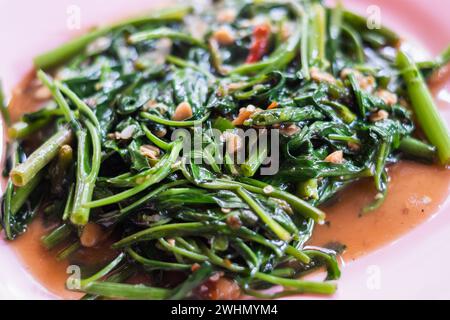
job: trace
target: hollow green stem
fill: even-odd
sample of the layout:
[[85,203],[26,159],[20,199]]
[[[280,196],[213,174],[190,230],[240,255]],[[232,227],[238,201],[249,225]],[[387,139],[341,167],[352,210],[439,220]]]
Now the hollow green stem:
[[75,191],[75,187],[73,184],[70,188],[68,196],[66,200],[66,203],[64,208],[62,220],[65,221],[70,217],[70,214],[72,210],[73,202],[73,196]]
[[47,125],[51,122],[52,118],[45,118],[30,123],[26,122],[18,122],[14,124],[10,127],[8,129],[8,137],[11,139],[19,139],[17,140],[23,139],[28,137],[32,134],[41,129]]
[[41,238],[41,241],[47,250],[50,250],[54,248],[69,238],[73,231],[73,230],[68,224],[64,224],[55,229],[47,235]]
[[57,255],[56,258],[58,261],[63,261],[70,257],[73,254],[79,250],[82,246],[80,242],[78,241],[76,241],[60,251]]
[[369,30],[367,22],[367,18],[350,11],[344,10],[343,13],[343,19],[345,23],[347,23],[360,32],[372,31],[380,35],[385,38],[388,44],[395,45],[400,42],[400,37],[396,33],[389,29],[383,26],[381,26],[375,30]]
[[182,68],[190,68],[199,72],[206,76],[208,79],[213,81],[216,79],[214,75],[212,75],[209,71],[205,70],[196,64],[191,62],[172,55],[167,55],[166,60],[174,65],[175,65]]
[[365,61],[365,56],[363,44],[362,40],[360,36],[353,27],[347,24],[343,24],[342,27],[342,31],[348,35],[352,41],[353,42],[357,60],[358,63],[363,64]]
[[[88,121],[85,122],[89,132],[90,143],[87,142],[87,134],[84,130],[77,132],[78,140],[77,180],[76,184],[70,217],[71,222],[76,225],[83,226],[89,222],[90,208],[84,205],[92,200],[93,191],[95,187],[96,180],[100,169],[101,161],[101,147],[100,134],[97,127]],[[89,145],[92,145],[92,152],[89,152]],[[93,156],[89,159],[89,154]]]
[[327,269],[327,276],[326,280],[337,280],[340,278],[341,274],[338,263],[336,257],[336,255],[330,252],[325,252],[318,250],[304,250],[303,253],[311,259],[318,260],[323,263],[324,263]]
[[255,145],[251,149],[250,154],[247,160],[241,166],[242,173],[247,177],[251,177],[255,175],[258,170],[266,159],[268,155],[268,149],[267,142],[262,144],[255,143]]
[[444,66],[450,62],[450,46],[448,46],[439,56],[437,59],[438,65],[439,67],[443,67]]
[[173,143],[171,152],[162,159],[157,165],[158,170],[152,175],[145,177],[142,183],[133,188],[120,193],[113,196],[94,201],[84,204],[84,208],[91,208],[100,207],[112,204],[117,203],[135,195],[147,189],[151,186],[162,181],[169,175],[172,170],[172,166],[175,162],[181,150],[183,145],[182,141],[177,141]]
[[11,220],[12,216],[11,209],[11,199],[13,195],[14,190],[14,186],[12,182],[10,181],[9,181],[6,188],[5,192],[3,196],[3,204],[2,202],[3,208],[3,226],[5,230],[5,234],[7,239],[9,240],[13,240],[14,238],[11,228]]
[[261,111],[254,114],[244,124],[248,126],[256,125],[257,126],[269,126],[277,124],[297,122],[311,120],[320,120],[324,118],[323,114],[312,107],[296,108],[298,107],[286,107],[284,108],[280,108],[268,110]]
[[338,141],[355,143],[356,144],[361,144],[361,140],[355,137],[346,136],[334,134],[331,134],[327,137],[331,140]]
[[336,61],[337,61],[336,57],[338,53],[342,28],[343,8],[342,1],[339,0],[334,8],[331,9],[329,21],[329,36],[328,43],[329,43],[327,52],[329,61],[331,61],[332,72],[336,75],[338,71],[338,66],[336,66]]
[[185,298],[189,296],[194,289],[198,287],[204,282],[212,275],[213,271],[212,266],[208,263],[203,263],[200,268],[188,277],[183,283],[173,290],[173,293],[169,299],[170,300],[180,300]]
[[301,182],[297,185],[297,193],[301,198],[305,199],[309,199],[318,200],[319,196],[318,191],[318,180],[316,179],[309,179],[309,180]]
[[375,165],[375,175],[374,173],[375,184],[379,192],[383,192],[385,190],[386,186],[383,182],[382,177],[383,172],[385,171],[386,161],[390,151],[390,146],[388,142],[382,142],[379,148]]
[[129,256],[134,260],[142,265],[147,269],[152,270],[163,270],[182,271],[186,271],[190,270],[192,266],[187,264],[172,263],[156,260],[146,259],[148,258],[143,257],[138,254],[133,250],[131,248],[127,248],[126,251]]
[[34,152],[30,156],[24,163],[20,164],[11,171],[10,176],[12,181],[15,186],[21,187],[26,185],[58,154],[59,149],[62,145],[70,143],[72,136],[71,130],[67,128],[63,128],[48,140]]
[[314,3],[309,10],[310,16],[309,18],[311,27],[311,31],[309,34],[309,59],[312,64],[316,64],[320,69],[324,69],[328,68],[329,64],[326,58],[326,48],[327,36],[326,32],[327,28],[327,21],[325,8],[319,3]]
[[128,246],[137,242],[152,240],[164,237],[184,236],[194,234],[201,232],[207,233],[217,229],[217,227],[212,225],[206,225],[202,223],[198,222],[194,222],[190,223],[186,223],[174,224],[159,226],[151,228],[144,230],[122,239],[114,244],[112,248],[120,248]]
[[359,111],[362,118],[365,118],[367,109],[366,111],[365,104],[363,98],[363,94],[360,87],[356,77],[354,73],[348,74],[348,78],[351,84],[354,95],[355,95]]
[[51,77],[40,69],[37,73],[37,76],[42,82],[50,91],[55,101],[58,105],[66,120],[71,126],[75,133],[76,132],[81,129],[80,123],[78,121],[73,111],[71,110],[69,105],[62,94],[60,90],[56,87],[55,83]]
[[[305,31],[300,28],[297,28],[293,35],[289,38],[287,42],[279,47],[266,59],[262,61],[254,63],[246,64],[237,67],[230,72],[230,74],[237,75],[247,75],[259,73],[262,74],[267,74],[275,70],[283,68],[293,60],[297,54],[301,39],[303,35],[306,35]],[[289,2],[293,9],[297,18],[296,23],[301,26],[302,18],[308,24],[307,18],[304,13],[303,8],[295,2]],[[309,73],[304,76],[309,77]],[[307,41],[307,37],[304,37]]]
[[[308,218],[312,218],[316,222],[320,224],[325,221],[325,214],[319,209],[315,207],[295,196],[287,192],[275,188],[269,195],[272,197],[278,198],[286,201],[295,211],[304,216]],[[269,186],[269,184],[259,181],[252,179],[244,178],[239,179],[245,183],[241,185],[249,191],[261,194],[266,194],[263,189]]]
[[301,37],[300,52],[301,58],[300,56],[301,64],[301,71],[304,78],[308,80],[310,79],[310,70],[309,51],[310,53],[309,46],[309,38],[308,34],[309,32],[309,25],[310,23],[308,14],[305,13],[301,22],[299,25],[299,29],[301,29]]
[[158,240],[158,242],[165,250],[174,254],[174,256],[180,256],[196,262],[204,262],[208,260],[208,258],[206,255],[200,254],[191,250],[185,249],[168,243],[165,239],[162,238]]
[[[108,283],[120,283],[124,282],[134,275],[136,271],[134,267],[130,265],[124,265],[124,266],[120,268],[117,272],[111,275],[106,276],[105,282],[106,280],[107,282]],[[80,299],[82,300],[91,300],[89,301],[96,300],[102,298],[106,298],[99,295],[91,294],[87,294]]]
[[415,139],[411,137],[407,137],[401,140],[399,149],[407,155],[428,161],[433,161],[436,156],[436,148],[419,140]]
[[430,92],[417,66],[409,56],[400,50],[397,56],[397,63],[406,84],[411,102],[418,121],[430,142],[437,148],[437,154],[441,164],[446,165],[450,163],[450,134],[447,126],[444,120],[441,116]]
[[186,6],[181,6],[152,12],[151,14],[146,16],[128,19],[122,21],[111,25],[99,28],[67,43],[53,50],[38,56],[34,59],[34,63],[37,68],[44,69],[48,69],[58,65],[74,56],[84,49],[87,45],[96,39],[124,26],[132,25],[136,26],[156,22],[179,21],[183,19],[191,10],[191,8]]
[[119,299],[142,300],[164,300],[169,298],[172,294],[173,290],[158,288],[150,287],[143,285],[135,285],[118,283],[110,282],[92,282],[86,286],[81,288],[81,291],[92,295],[96,295],[108,298]]
[[280,285],[287,288],[293,288],[302,293],[319,294],[329,295],[334,293],[337,287],[336,284],[327,282],[322,283],[282,278],[258,272],[253,277],[262,281],[277,285]]
[[145,124],[141,124],[141,127],[145,134],[148,139],[159,148],[165,151],[171,150],[170,149],[170,143],[168,143],[159,138],[151,132]]
[[283,241],[290,241],[292,238],[291,234],[287,231],[267,213],[264,210],[248,193],[244,188],[238,188],[236,191],[239,196],[248,203],[248,204],[252,209],[267,226],[271,230]]
[[310,261],[311,260],[308,255],[303,252],[292,246],[288,246],[286,249],[286,254],[290,255],[299,261],[305,264],[308,264]]
[[199,125],[203,123],[209,118],[210,114],[211,113],[208,113],[202,118],[198,120],[184,121],[180,121],[168,120],[146,112],[141,112],[140,115],[145,119],[150,120],[156,123],[164,125],[171,127],[193,127],[197,125]]
[[346,106],[342,104],[335,101],[328,101],[324,102],[324,104],[332,108],[337,112],[339,116],[343,121],[344,123],[349,124],[353,123],[357,118],[357,116]]
[[113,260],[107,265],[99,271],[90,277],[82,280],[81,279],[80,284],[81,288],[89,286],[92,283],[101,279],[107,275],[112,271],[123,261],[125,257],[125,253],[121,253]]
[[40,171],[28,184],[22,187],[16,189],[11,199],[11,214],[14,216],[23,206],[31,194],[36,188],[40,183],[44,175],[42,171]]
[[188,183],[188,181],[186,180],[177,180],[177,181],[170,183],[164,185],[156,189],[140,199],[126,207],[119,210],[119,213],[117,217],[118,221],[126,217],[129,213],[138,208],[162,192],[171,188],[182,185]]
[[182,41],[189,44],[207,49],[207,45],[201,40],[193,37],[185,33],[177,31],[167,28],[161,28],[157,29],[148,31],[143,31],[132,35],[127,39],[130,43],[134,44],[145,41],[164,38],[169,38],[167,39]]
[[202,244],[201,246],[204,253],[208,258],[211,263],[235,273],[248,273],[247,269],[239,265],[229,262],[231,261],[226,261],[222,258],[217,255],[211,250],[206,246]]
[[58,81],[55,81],[55,86],[73,102],[76,106],[89,120],[93,124],[98,128],[96,129],[100,129],[100,124],[95,114],[87,104],[83,101],[70,89],[65,85]]

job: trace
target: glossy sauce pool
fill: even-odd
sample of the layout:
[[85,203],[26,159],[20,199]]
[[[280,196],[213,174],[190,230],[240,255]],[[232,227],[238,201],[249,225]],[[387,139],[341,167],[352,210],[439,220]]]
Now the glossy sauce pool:
[[[403,161],[389,168],[390,180],[388,196],[385,202],[378,210],[361,216],[360,211],[364,206],[372,202],[376,193],[372,180],[368,179],[357,182],[350,186],[339,195],[333,204],[322,208],[327,214],[327,224],[316,227],[312,238],[309,244],[316,246],[325,246],[331,243],[340,243],[347,248],[341,257],[347,262],[367,254],[394,241],[415,227],[429,219],[438,211],[440,205],[444,203],[449,193],[450,181],[450,170],[436,166],[407,161]],[[46,250],[41,244],[40,238],[52,229],[46,226],[41,219],[36,219],[30,226],[27,232],[11,244],[27,270],[45,287],[57,296],[67,299],[74,299],[81,298],[81,294],[72,292],[65,289],[65,283],[68,276],[67,272],[68,262],[58,262],[55,258],[56,252]],[[14,92],[10,107],[13,120],[17,120],[23,112],[34,110],[39,103],[33,99],[34,89],[29,89],[34,76],[31,72],[23,81]],[[99,249],[85,252],[85,258],[101,261],[111,255],[110,251],[106,253]]]

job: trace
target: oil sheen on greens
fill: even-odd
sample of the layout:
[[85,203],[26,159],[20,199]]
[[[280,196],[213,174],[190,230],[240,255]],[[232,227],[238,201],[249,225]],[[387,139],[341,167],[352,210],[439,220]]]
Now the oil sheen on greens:
[[[35,59],[37,77],[53,96],[39,111],[25,115],[8,129],[10,137],[8,165],[4,173],[10,177],[2,204],[2,220],[6,239],[13,240],[25,232],[32,219],[41,214],[44,224],[58,226],[41,240],[49,250],[56,250],[58,259],[82,266],[83,280],[75,289],[86,293],[85,299],[110,298],[148,299],[231,298],[226,294],[237,287],[242,294],[263,298],[276,298],[299,293],[333,295],[340,273],[335,250],[307,246],[315,225],[325,223],[325,214],[318,208],[358,179],[372,179],[378,193],[371,205],[354,214],[366,215],[383,203],[389,181],[388,166],[404,158],[430,163],[448,164],[450,145],[448,132],[437,111],[424,80],[449,61],[449,50],[433,61],[416,63],[399,48],[400,38],[387,28],[369,30],[364,19],[339,5],[330,8],[317,1],[262,1],[217,1],[197,7],[172,7],[96,29]],[[227,140],[208,134],[212,129],[233,130],[253,127],[280,131],[280,168],[275,175],[261,176],[260,168],[270,150],[260,150],[240,165],[226,158],[223,164],[214,162],[215,154]],[[179,159],[186,135],[171,140],[171,133],[180,128],[203,135],[203,142],[218,148],[199,148]],[[85,246],[111,246],[115,251],[112,261],[94,264],[82,259]],[[319,268],[327,269],[327,278],[322,282],[303,281],[302,276]],[[152,281],[136,285],[126,281],[135,274],[147,274]],[[190,108],[191,118],[173,119],[181,104]],[[226,280],[228,291],[212,294],[216,279]],[[421,124],[426,139],[417,139],[415,123]],[[7,108],[2,104],[2,111],[7,117]]]

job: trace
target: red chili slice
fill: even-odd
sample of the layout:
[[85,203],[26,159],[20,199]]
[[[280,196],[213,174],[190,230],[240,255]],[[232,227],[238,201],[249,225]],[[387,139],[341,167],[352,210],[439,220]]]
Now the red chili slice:
[[262,57],[266,54],[268,49],[271,29],[269,24],[262,24],[255,27],[253,31],[252,43],[249,54],[246,60],[246,63],[254,63],[260,61]]

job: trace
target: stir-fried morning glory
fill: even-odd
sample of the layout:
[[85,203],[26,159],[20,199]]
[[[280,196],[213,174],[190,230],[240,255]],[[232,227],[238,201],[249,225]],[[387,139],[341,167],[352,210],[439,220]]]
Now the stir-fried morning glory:
[[[35,59],[37,80],[50,97],[38,111],[23,115],[20,121],[9,125],[10,155],[7,171],[9,180],[2,202],[2,222],[7,239],[13,240],[26,231],[29,223],[37,216],[55,225],[54,230],[42,238],[42,244],[49,250],[58,249],[57,259],[73,261],[79,252],[91,247],[106,247],[114,253],[103,266],[86,264],[80,286],[72,289],[86,293],[85,298],[175,299],[194,298],[218,299],[237,298],[242,294],[263,298],[275,298],[303,293],[334,294],[340,273],[335,251],[307,246],[315,225],[325,223],[325,214],[319,207],[357,180],[371,178],[378,193],[370,206],[361,209],[361,214],[368,214],[381,205],[387,194],[389,179],[388,166],[404,158],[445,165],[450,162],[450,135],[436,108],[425,81],[433,73],[449,61],[449,49],[433,61],[415,63],[400,47],[400,38],[387,27],[369,31],[364,18],[345,10],[340,4],[329,8],[320,1],[304,0],[218,1],[203,8],[173,7],[97,29]],[[328,271],[324,282],[311,282],[301,277],[308,272],[322,267]],[[0,92],[1,111],[8,121],[8,114]],[[143,280],[138,285],[127,281],[137,275]],[[424,135],[416,131],[416,123],[420,124]],[[276,168],[267,175],[269,164]]]

